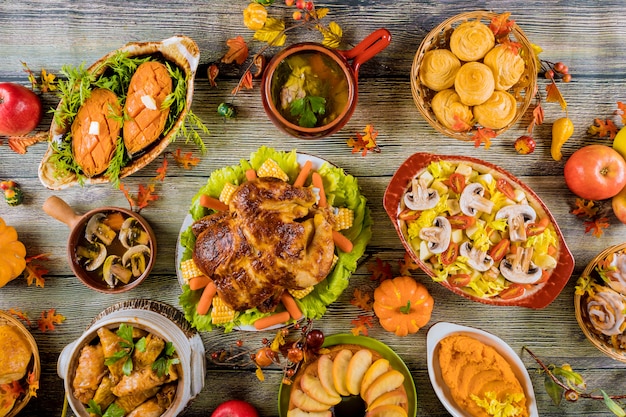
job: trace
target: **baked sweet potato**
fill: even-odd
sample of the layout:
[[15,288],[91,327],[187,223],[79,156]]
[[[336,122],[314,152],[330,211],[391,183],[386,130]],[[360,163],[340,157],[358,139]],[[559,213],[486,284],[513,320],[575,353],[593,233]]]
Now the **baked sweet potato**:
[[72,149],[75,160],[87,178],[102,173],[107,169],[116,149],[116,144],[121,128],[121,107],[118,101],[118,97],[111,90],[99,88],[92,90],[90,97],[85,100],[78,112],[71,127],[72,137]]
[[172,80],[166,67],[162,63],[154,61],[142,63],[133,75],[128,90],[124,111],[128,118],[124,123],[123,132],[124,142],[128,153],[132,155],[144,149],[156,140],[162,134],[169,112],[169,107],[162,108],[162,104],[172,89]]

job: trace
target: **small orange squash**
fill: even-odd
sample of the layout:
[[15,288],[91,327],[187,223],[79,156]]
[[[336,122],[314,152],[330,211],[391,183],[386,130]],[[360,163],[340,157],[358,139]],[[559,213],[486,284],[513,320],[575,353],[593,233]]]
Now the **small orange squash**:
[[398,336],[404,336],[415,333],[430,320],[434,304],[434,300],[424,285],[407,276],[402,276],[391,279],[385,280],[375,289],[373,309],[380,322],[381,326],[386,330],[394,333]]
[[6,225],[4,220],[0,217],[0,287],[2,287],[12,280],[18,277],[24,271],[26,264],[25,260],[26,252],[26,248],[18,239],[17,231],[13,227]]

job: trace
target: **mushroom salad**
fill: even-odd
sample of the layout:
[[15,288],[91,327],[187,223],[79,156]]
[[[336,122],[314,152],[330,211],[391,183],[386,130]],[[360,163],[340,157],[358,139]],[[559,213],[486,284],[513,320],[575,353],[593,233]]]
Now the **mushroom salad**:
[[405,237],[419,258],[433,273],[433,279],[438,282],[445,281],[467,293],[480,298],[512,299],[528,295],[543,286],[556,266],[559,252],[559,243],[555,229],[546,213],[537,202],[520,187],[485,167],[475,166],[462,161],[436,161],[413,177],[407,187],[400,205],[398,217]]

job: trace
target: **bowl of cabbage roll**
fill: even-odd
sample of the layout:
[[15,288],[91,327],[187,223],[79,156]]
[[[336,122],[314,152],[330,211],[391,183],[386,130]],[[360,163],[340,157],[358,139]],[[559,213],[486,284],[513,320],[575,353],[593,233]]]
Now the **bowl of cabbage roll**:
[[144,299],[134,299],[113,305],[95,317],[81,337],[67,345],[60,354],[57,366],[58,375],[63,379],[68,402],[76,416],[85,417],[92,415],[124,415],[128,417],[175,416],[181,413],[192,399],[203,389],[206,364],[204,347],[199,335],[189,326],[181,312],[168,304]]

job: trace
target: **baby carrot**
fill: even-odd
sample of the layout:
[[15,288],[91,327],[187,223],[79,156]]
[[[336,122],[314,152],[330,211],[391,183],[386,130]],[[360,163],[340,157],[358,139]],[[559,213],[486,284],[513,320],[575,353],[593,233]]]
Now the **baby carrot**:
[[353,248],[353,244],[352,243],[349,239],[339,232],[335,230],[333,230],[333,239],[335,244],[338,248],[344,252],[349,253],[351,252]]
[[255,180],[257,177],[256,171],[253,169],[247,169],[245,175],[246,175],[246,179],[249,181]]
[[228,210],[229,207],[225,204],[217,199],[207,195],[203,194],[200,198],[199,202],[203,207],[219,211],[224,211]]
[[208,277],[204,276],[199,276],[189,279],[189,286],[191,290],[197,290],[203,288],[205,288],[211,281]]
[[290,318],[290,314],[287,310],[282,312],[273,314],[259,319],[254,322],[254,327],[258,330],[262,330],[274,325],[281,324],[287,322]]
[[295,186],[302,187],[306,181],[307,178],[312,168],[312,164],[311,160],[307,160],[303,166],[301,170],[293,184]]
[[201,296],[196,309],[199,315],[206,315],[208,312],[212,302],[213,298],[216,293],[216,287],[214,283],[210,282],[204,289]]
[[321,177],[319,173],[315,172],[312,175],[312,180],[313,186],[319,189],[319,198],[318,207],[326,207],[327,203],[326,195],[325,194],[323,182]]
[[297,320],[302,317],[302,313],[297,304],[294,298],[286,291],[281,295],[281,301],[285,308],[289,313],[291,318]]

